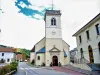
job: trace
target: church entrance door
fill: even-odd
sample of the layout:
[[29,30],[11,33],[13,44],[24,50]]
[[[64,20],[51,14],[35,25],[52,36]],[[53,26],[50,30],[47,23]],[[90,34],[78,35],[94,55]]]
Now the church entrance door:
[[53,56],[52,58],[53,66],[58,66],[58,57],[57,56]]

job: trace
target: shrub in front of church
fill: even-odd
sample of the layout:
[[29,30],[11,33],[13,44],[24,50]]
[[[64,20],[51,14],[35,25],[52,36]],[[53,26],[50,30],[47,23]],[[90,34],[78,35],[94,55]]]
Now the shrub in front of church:
[[59,61],[58,66],[61,66],[61,63]]
[[35,60],[33,59],[31,63],[31,64],[35,65]]
[[50,64],[51,68],[53,64],[52,65],[52,61]]
[[45,65],[44,61],[41,65],[41,66],[45,66]]

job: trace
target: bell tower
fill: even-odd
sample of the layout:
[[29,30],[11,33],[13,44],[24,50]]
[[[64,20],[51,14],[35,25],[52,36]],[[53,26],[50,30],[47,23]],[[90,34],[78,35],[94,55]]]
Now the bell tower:
[[60,10],[46,10],[44,21],[45,21],[45,34],[46,38],[62,38],[61,27],[61,15]]
[[[50,66],[48,65],[52,62],[52,58],[54,55],[58,57],[58,62],[62,62],[63,65],[62,59],[63,61],[64,59],[65,58],[61,56],[64,56],[63,53],[62,36],[61,25],[61,15],[60,10],[46,10],[45,17],[44,16],[45,26],[45,35],[46,41],[45,46],[46,50],[45,57],[46,55],[45,59],[47,59],[45,61],[47,66]],[[50,52],[51,50],[55,52]]]

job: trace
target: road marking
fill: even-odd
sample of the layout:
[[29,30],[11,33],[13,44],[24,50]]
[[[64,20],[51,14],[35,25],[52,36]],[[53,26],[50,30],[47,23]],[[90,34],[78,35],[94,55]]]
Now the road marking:
[[24,69],[41,69],[39,68],[18,68],[23,70]]
[[25,69],[23,68],[18,68],[23,70]]
[[26,74],[27,75],[27,71],[24,70]]

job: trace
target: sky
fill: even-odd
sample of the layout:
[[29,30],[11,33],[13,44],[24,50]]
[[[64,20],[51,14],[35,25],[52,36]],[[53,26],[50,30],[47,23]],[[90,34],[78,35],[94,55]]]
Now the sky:
[[[0,0],[0,27],[1,31],[0,36],[0,44],[14,47],[19,48],[33,49],[31,48],[40,40],[45,36],[45,24],[43,18],[44,18],[44,14],[46,9],[51,10],[52,6],[52,0]],[[56,10],[61,10],[62,16],[61,14],[61,19],[62,35],[62,39],[66,41],[70,46],[70,50],[71,50],[77,46],[75,37],[72,37],[73,34],[88,22],[99,13],[100,13],[100,0],[53,0],[53,8]]]

